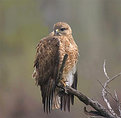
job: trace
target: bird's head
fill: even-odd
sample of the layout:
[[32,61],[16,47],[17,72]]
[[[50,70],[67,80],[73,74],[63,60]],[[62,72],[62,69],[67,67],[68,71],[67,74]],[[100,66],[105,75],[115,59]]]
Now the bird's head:
[[54,29],[54,35],[58,36],[65,35],[71,35],[72,33],[71,27],[66,23],[64,22],[56,22],[58,23],[54,24],[53,31]]

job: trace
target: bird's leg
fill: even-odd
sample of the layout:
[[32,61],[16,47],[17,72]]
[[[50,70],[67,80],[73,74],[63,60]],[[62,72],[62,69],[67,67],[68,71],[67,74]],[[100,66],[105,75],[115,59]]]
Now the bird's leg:
[[62,83],[64,90],[65,93],[68,94],[66,87],[67,86],[66,83],[68,81],[66,81],[63,79],[59,81]]
[[67,94],[67,92],[66,85],[67,87],[66,82],[68,81],[66,81],[62,78],[58,84],[57,87],[61,89]]
[[60,81],[65,88],[66,86],[66,85],[65,81],[61,80]]

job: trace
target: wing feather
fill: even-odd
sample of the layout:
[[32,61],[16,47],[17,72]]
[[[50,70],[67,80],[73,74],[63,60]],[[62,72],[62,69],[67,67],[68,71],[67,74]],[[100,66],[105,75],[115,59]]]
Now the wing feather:
[[37,48],[36,58],[34,63],[35,71],[36,71],[34,75],[33,73],[35,79],[38,86],[40,86],[41,91],[42,99],[44,110],[45,111],[48,113],[52,108],[53,95],[55,91],[56,83],[55,83],[57,78],[59,67],[59,41],[58,39],[53,37],[54,36],[49,36],[51,37],[47,37],[41,40],[38,45]]

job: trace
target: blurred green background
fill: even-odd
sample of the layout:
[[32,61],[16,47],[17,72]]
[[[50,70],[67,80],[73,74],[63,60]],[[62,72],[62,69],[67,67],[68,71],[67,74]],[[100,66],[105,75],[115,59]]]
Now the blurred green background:
[[[0,118],[63,118],[88,118],[83,112],[83,108],[85,105],[76,99],[75,105],[71,109],[70,113],[57,110],[48,115],[43,112],[41,101],[41,97],[40,93],[39,88],[35,86],[35,82],[32,78],[33,67],[33,63],[35,56],[36,49],[35,48],[40,39],[45,36],[52,31],[53,24],[59,21],[64,21],[71,25],[73,31],[73,35],[77,44],[78,44],[80,56],[79,55],[78,70],[79,75],[78,89],[85,94],[94,99],[105,105],[102,99],[101,94],[102,87],[97,80],[100,80],[103,84],[106,79],[103,72],[103,63],[106,58],[106,66],[108,73],[110,77],[120,72],[121,72],[121,0],[56,0],[0,0]],[[119,77],[110,84],[111,91],[116,90],[121,101],[121,95],[120,91],[121,87],[121,77]],[[111,105],[114,105],[113,101]]]

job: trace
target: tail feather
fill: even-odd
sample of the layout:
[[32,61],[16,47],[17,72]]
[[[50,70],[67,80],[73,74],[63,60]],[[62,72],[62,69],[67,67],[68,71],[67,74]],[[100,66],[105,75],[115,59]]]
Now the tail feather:
[[[61,107],[60,106],[61,110],[67,111],[66,110],[67,108],[69,112],[70,110],[70,104],[72,104],[73,106],[74,102],[74,95],[72,95],[64,93],[62,91],[60,92],[61,100],[60,99],[61,103],[60,105]],[[77,89],[77,70],[74,75],[74,80],[72,86],[72,88]]]
[[64,111],[66,111],[66,107],[67,99],[67,95],[62,96],[64,97]]
[[40,86],[42,98],[42,100],[44,111],[45,112],[49,113],[51,111],[52,107],[53,95],[55,92],[55,87],[53,86],[55,86],[53,81],[50,81],[50,82],[44,85],[42,85]]
[[67,102],[68,106],[68,110],[70,113],[70,101],[71,95],[68,95],[68,104]]
[[59,109],[61,107],[60,104],[61,100],[60,102],[60,97],[57,93],[57,92],[56,90],[53,97],[52,108],[53,109]]
[[[72,88],[77,89],[77,79],[78,81],[77,74],[77,70],[74,75],[74,81],[72,85]],[[73,106],[74,103],[74,95],[71,95],[71,102]]]
[[63,93],[62,92],[60,99],[60,103],[61,101],[60,105],[60,109],[66,111],[68,108],[68,111],[70,111],[70,107],[71,99],[71,95]]
[[[51,82],[48,82],[48,84],[43,86],[41,85],[42,96],[42,100],[44,108],[44,112],[45,110],[48,114],[52,109],[59,109],[59,108],[64,111],[68,110],[69,111],[70,111],[70,107],[71,103],[73,106],[74,102],[74,95],[72,95],[65,93],[64,92],[59,90],[60,89],[55,88],[55,83],[53,81],[49,81]],[[74,81],[72,85],[72,88],[77,89],[77,71],[74,75]]]

